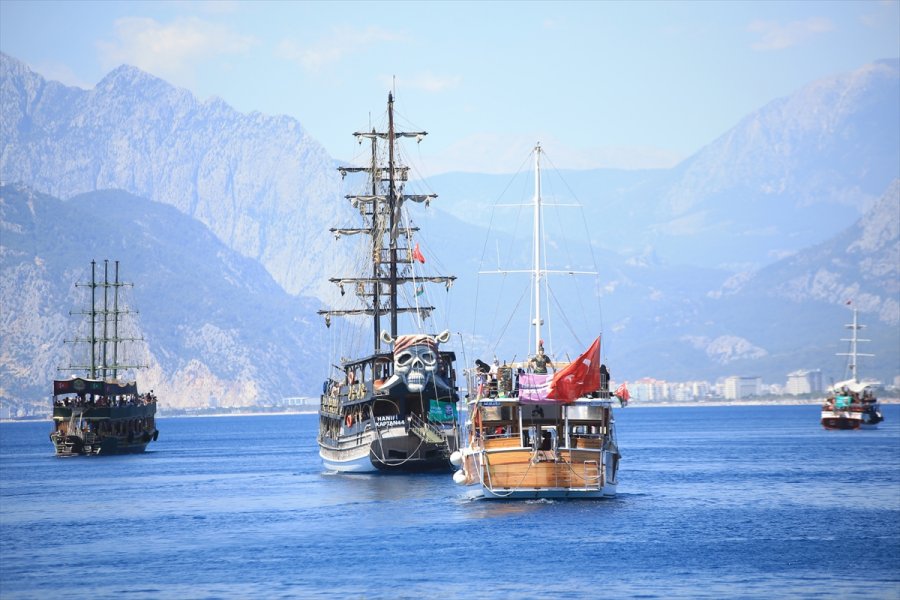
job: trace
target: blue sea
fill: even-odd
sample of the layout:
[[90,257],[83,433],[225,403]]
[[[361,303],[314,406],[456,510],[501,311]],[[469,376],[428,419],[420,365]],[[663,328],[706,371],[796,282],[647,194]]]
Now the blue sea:
[[549,598],[900,598],[900,405],[884,406],[886,422],[875,431],[835,432],[821,429],[816,406],[626,408],[615,413],[623,458],[616,500],[497,502],[469,499],[471,489],[454,485],[450,475],[337,475],[323,472],[316,450],[316,415],[159,419],[160,439],[143,455],[57,459],[48,440],[49,422],[0,423],[0,596],[4,598]]

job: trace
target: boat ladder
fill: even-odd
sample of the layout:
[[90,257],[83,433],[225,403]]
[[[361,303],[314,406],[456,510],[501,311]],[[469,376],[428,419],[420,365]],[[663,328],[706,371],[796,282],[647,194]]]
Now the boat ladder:
[[442,430],[415,414],[411,413],[409,431],[426,443],[441,444],[447,445],[447,440]]
[[584,473],[583,478],[585,487],[592,487],[595,483],[598,488],[602,487],[601,481],[602,481],[599,462],[595,460],[585,460],[583,464]]

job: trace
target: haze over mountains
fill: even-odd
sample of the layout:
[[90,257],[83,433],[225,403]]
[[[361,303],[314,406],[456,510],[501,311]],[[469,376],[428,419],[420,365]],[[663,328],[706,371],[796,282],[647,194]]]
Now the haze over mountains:
[[[0,135],[2,291],[2,400],[45,397],[56,367],[64,361],[61,339],[70,334],[73,282],[93,259],[121,259],[126,280],[134,281],[141,328],[148,341],[149,381],[176,406],[204,406],[212,395],[223,405],[241,405],[285,396],[316,395],[327,372],[324,326],[314,311],[334,298],[328,278],[349,269],[352,244],[334,242],[328,228],[355,222],[332,159],[294,118],[238,113],[219,100],[203,102],[131,66],[115,69],[91,91],[49,82],[12,57],[0,54]],[[651,376],[682,381],[741,373],[782,383],[788,371],[821,367],[827,379],[842,376],[842,325],[848,321],[847,299],[860,308],[876,358],[863,365],[864,373],[890,381],[900,368],[900,61],[888,59],[809,84],[790,97],[772,101],[672,170],[562,172],[562,176],[583,204],[604,283],[604,337],[615,379]],[[431,178],[426,184],[441,196],[431,208],[414,216],[430,249],[459,280],[453,291],[453,330],[465,331],[471,321],[472,285],[491,208],[509,179],[499,176],[450,173]]]

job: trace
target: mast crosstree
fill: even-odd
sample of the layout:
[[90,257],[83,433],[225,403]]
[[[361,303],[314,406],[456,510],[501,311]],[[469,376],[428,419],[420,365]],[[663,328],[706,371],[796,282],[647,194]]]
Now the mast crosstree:
[[[70,311],[70,315],[81,315],[88,317],[89,329],[87,337],[64,340],[65,343],[90,345],[89,364],[71,364],[67,367],[60,367],[58,371],[84,371],[90,379],[117,380],[119,370],[124,370],[145,368],[145,365],[119,363],[119,346],[121,342],[143,341],[143,338],[123,337],[118,335],[120,321],[124,315],[134,314],[138,312],[119,308],[119,288],[132,286],[133,284],[119,281],[119,261],[114,261],[114,279],[110,282],[109,273],[109,260],[104,260],[104,272],[102,281],[97,280],[97,262],[91,260],[91,281],[87,283],[76,283],[76,287],[89,287],[91,291],[91,303],[89,308],[78,311]],[[98,288],[102,290],[102,308],[98,306]],[[109,298],[112,289],[112,299]],[[110,309],[110,299],[113,305]]]
[[[428,132],[396,132],[394,125],[393,94],[388,94],[388,126],[386,131],[354,132],[354,136],[361,142],[368,139],[371,144],[371,163],[367,166],[342,166],[337,169],[343,177],[350,173],[367,173],[369,186],[364,194],[344,196],[363,218],[363,227],[334,228],[330,230],[335,236],[365,234],[371,237],[371,271],[369,275],[330,278],[331,282],[339,286],[343,295],[348,285],[363,302],[365,308],[320,310],[329,327],[331,317],[363,315],[372,317],[374,350],[377,354],[381,349],[381,317],[389,317],[391,338],[398,336],[398,314],[415,313],[422,319],[430,316],[435,306],[401,306],[398,293],[400,287],[409,283],[444,283],[449,289],[456,276],[413,276],[414,250],[410,243],[411,234],[419,230],[415,227],[401,227],[403,203],[410,202],[429,204],[437,194],[404,194],[409,168],[398,164],[394,143],[400,138],[414,138],[421,141]],[[378,142],[387,143],[387,165],[379,164]]]

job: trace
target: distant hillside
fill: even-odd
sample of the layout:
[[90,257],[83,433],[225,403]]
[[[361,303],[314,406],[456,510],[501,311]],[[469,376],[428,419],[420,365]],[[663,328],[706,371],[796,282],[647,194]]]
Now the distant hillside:
[[79,319],[68,314],[89,305],[83,289],[75,290],[75,283],[90,281],[89,261],[119,260],[123,280],[135,284],[129,294],[138,312],[138,330],[147,341],[141,360],[152,367],[137,374],[143,388],[156,390],[165,408],[206,406],[212,397],[222,406],[242,406],[273,401],[288,396],[314,394],[327,371],[327,362],[318,350],[324,345],[325,328],[314,312],[319,302],[287,294],[258,263],[227,249],[205,226],[168,206],[120,192],[95,192],[64,201],[23,188],[9,185],[0,187],[0,302],[3,308],[0,324],[0,398],[47,398],[58,367],[66,366],[73,348],[62,341],[76,336]]
[[[219,100],[203,101],[133,67],[116,68],[91,91],[49,82],[12,57],[0,54],[0,176],[4,183],[19,182],[40,193],[4,186],[0,333],[3,394],[45,394],[47,379],[58,364],[73,284],[92,258],[120,258],[126,279],[133,281],[143,329],[157,370],[146,374],[182,405],[206,402],[210,394],[236,404],[279,396],[315,393],[328,368],[318,352],[327,334],[314,310],[345,301],[327,278],[353,273],[354,239],[334,240],[328,228],[356,225],[358,214],[344,198],[353,176],[342,184],[331,159],[293,118],[238,113]],[[896,187],[887,190],[900,175],[900,61],[892,59],[815,82],[752,113],[718,139],[673,169],[638,171],[565,171],[554,177],[551,147],[543,183],[546,203],[575,196],[585,207],[558,221],[561,231],[588,230],[592,246],[575,246],[561,264],[574,269],[595,255],[600,273],[602,311],[577,333],[604,332],[604,351],[616,378],[654,377],[683,380],[745,373],[776,382],[798,367],[834,371],[850,297],[871,329],[874,376],[889,380],[899,372]],[[530,244],[517,215],[491,214],[494,203],[511,201],[510,176],[447,173],[423,183],[441,197],[431,207],[412,210],[429,267],[458,277],[436,324],[462,334],[453,341],[461,359],[488,358],[497,350],[488,338],[505,321],[474,328],[475,317],[491,317],[476,272],[507,254],[520,260]],[[488,226],[501,234],[486,245]],[[91,193],[108,187],[128,192]]]
[[327,229],[350,209],[339,199],[339,177],[330,158],[318,142],[309,137],[296,120],[282,116],[239,113],[217,98],[202,103],[187,92],[135,68],[124,65],[111,72],[90,91],[49,82],[9,55],[0,54],[0,171],[4,183],[20,183],[63,199],[94,190],[118,189],[173,206],[204,224],[229,247],[261,263],[288,292],[326,295],[332,290],[322,269],[325,256],[337,261]]
[[[710,292],[701,313],[709,325],[685,329],[680,340],[687,342],[688,352],[709,353],[717,336],[733,336],[748,341],[752,350],[746,357],[733,357],[728,366],[734,373],[767,375],[781,370],[785,373],[802,368],[821,368],[826,377],[835,380],[843,379],[846,360],[834,354],[847,351],[845,324],[851,321],[850,307],[859,308],[861,321],[866,327],[864,338],[871,339],[860,352],[875,353],[875,357],[861,360],[861,373],[890,382],[900,371],[900,180],[896,180],[861,218],[827,241],[779,261],[757,272],[733,278],[719,289]],[[699,356],[684,360],[686,369],[699,362]]]
[[[643,254],[650,246],[666,263],[747,270],[760,268],[789,254],[821,242],[840,231],[866,211],[900,172],[900,60],[886,60],[863,66],[857,70],[810,83],[788,97],[776,100],[752,113],[726,133],[672,169],[644,171],[562,171],[565,181],[545,180],[547,199],[554,198],[554,184],[560,195],[568,197],[570,188],[585,206],[589,221],[605,232],[596,239],[602,247],[628,255]],[[428,184],[442,193],[442,207],[473,225],[488,223],[493,205],[509,184],[509,176],[454,174],[434,176]],[[554,149],[547,146],[548,166],[552,166]]]

